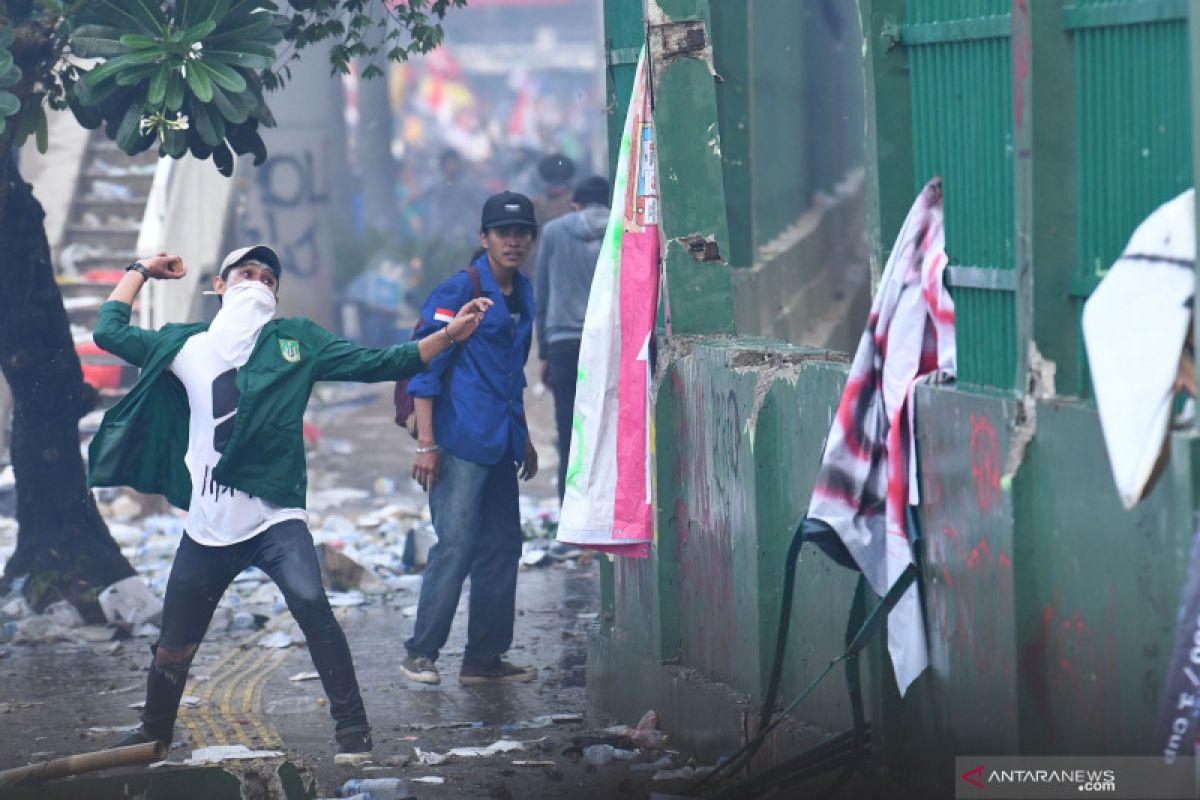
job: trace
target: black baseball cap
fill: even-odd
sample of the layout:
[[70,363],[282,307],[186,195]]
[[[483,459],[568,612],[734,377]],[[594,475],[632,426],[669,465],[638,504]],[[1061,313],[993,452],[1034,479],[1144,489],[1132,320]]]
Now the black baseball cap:
[[521,225],[529,227],[536,232],[538,227],[532,201],[525,195],[509,191],[505,191],[488,198],[484,203],[481,216],[481,230],[510,225]]

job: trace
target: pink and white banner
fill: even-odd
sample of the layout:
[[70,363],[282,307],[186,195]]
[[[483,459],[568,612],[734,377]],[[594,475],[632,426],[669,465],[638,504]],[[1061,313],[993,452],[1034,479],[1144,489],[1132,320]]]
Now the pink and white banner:
[[650,351],[658,302],[659,276],[659,246],[656,161],[644,49],[639,60],[616,169],[613,205],[590,292],[581,346],[570,458],[557,540],[621,555],[646,558],[653,535],[653,486],[651,472],[652,425],[649,400],[651,377]]

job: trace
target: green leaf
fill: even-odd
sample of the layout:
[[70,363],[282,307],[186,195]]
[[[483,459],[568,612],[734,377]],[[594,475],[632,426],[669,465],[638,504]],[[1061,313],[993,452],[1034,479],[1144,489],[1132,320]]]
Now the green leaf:
[[191,62],[188,66],[185,77],[188,86],[192,93],[200,102],[205,103],[211,102],[212,98],[212,84],[209,79],[207,73],[202,69],[195,69],[196,62]]
[[156,64],[148,64],[135,66],[119,72],[116,78],[116,83],[121,86],[130,86],[141,83],[157,74],[161,67]]
[[169,77],[173,70],[171,67],[163,66],[159,66],[154,76],[151,80],[147,92],[147,106],[153,108],[157,108],[162,106],[166,95],[166,91]]
[[120,43],[121,31],[113,27],[95,24],[79,25],[72,32],[69,40],[73,52],[80,57],[92,58],[96,57],[107,58],[123,54],[126,50],[125,46]]
[[13,64],[14,58],[10,50],[4,49],[0,49],[0,70],[6,69]]
[[183,102],[185,91],[185,82],[180,73],[177,69],[171,68],[169,72],[164,102],[166,108],[172,111],[179,111]]
[[213,115],[206,104],[190,103],[189,107],[191,112],[190,117],[191,123],[205,143],[215,148],[223,141],[225,134],[225,127],[223,119],[220,115]]
[[175,130],[169,130],[164,135],[163,140],[163,144],[160,150],[164,154],[173,158],[181,158],[187,150],[187,139],[185,131]]
[[0,91],[0,117],[9,117],[18,113],[21,108],[21,102],[16,96],[9,92],[5,91]]
[[212,155],[213,161],[220,173],[226,177],[231,177],[233,172],[234,160],[232,154],[224,143],[222,143],[214,149]]
[[117,76],[122,70],[155,62],[163,57],[162,52],[152,51],[139,51],[112,58],[85,74],[84,83],[93,87],[102,82],[107,78]]
[[0,48],[7,48],[11,45],[15,38],[15,33],[10,27],[0,27]]
[[216,22],[210,19],[202,22],[185,31],[177,40],[181,43],[191,44],[200,41],[210,34],[216,27]]
[[36,107],[36,121],[35,134],[36,146],[39,153],[44,154],[48,151],[48,122],[44,107],[39,103]]
[[213,105],[220,114],[228,121],[235,124],[243,123],[248,119],[251,108],[251,102],[244,93],[240,94],[229,95],[214,85],[213,98]]
[[122,45],[131,50],[143,50],[153,48],[162,50],[164,44],[162,40],[154,37],[133,33],[127,33],[120,36],[119,40]]
[[227,139],[237,154],[254,154],[254,164],[258,166],[265,162],[267,155],[265,144],[257,131],[257,124],[253,119],[246,123],[235,127],[227,128]]
[[258,11],[264,4],[255,0],[240,0],[232,4],[223,15],[212,15],[218,21],[217,34],[228,28],[234,27]]
[[193,156],[201,161],[209,158],[213,152],[213,148],[206,144],[193,129],[188,129],[186,136],[186,140],[188,149]]
[[206,44],[221,44],[236,48],[237,43],[241,40],[252,39],[265,32],[271,27],[272,19],[270,14],[263,12],[257,12],[249,16],[244,20],[217,31],[206,40]]
[[109,10],[125,23],[122,27],[131,25],[135,30],[152,35],[160,35],[165,33],[166,21],[158,4],[152,0],[101,0],[101,5]]
[[78,97],[74,95],[68,95],[67,100],[68,107],[72,112],[79,123],[83,128],[90,130],[97,128],[103,123],[103,116],[98,109],[92,106],[85,106],[79,102]]
[[12,63],[6,70],[0,72],[0,89],[5,89],[10,87],[19,82],[22,76],[21,69]]
[[72,93],[83,107],[98,107],[121,88],[115,82],[110,80],[98,86],[91,86],[87,81],[77,81],[72,88]]
[[224,64],[217,62],[209,63],[205,60],[192,62],[205,71],[207,76],[213,83],[228,91],[238,94],[247,91],[247,83],[244,77],[235,70]]
[[138,143],[143,138],[140,129],[140,125],[144,109],[144,101],[136,98],[126,110],[114,135],[113,139],[123,152],[129,155],[139,152]]
[[[269,69],[275,64],[276,58],[274,54],[274,48],[267,47],[271,52],[270,56],[264,54],[248,52],[236,52],[225,50],[216,51],[205,49],[204,54],[204,61],[210,65],[215,62],[219,62],[234,67],[253,70],[260,70]],[[253,44],[245,41],[242,46]]]
[[40,109],[41,101],[41,95],[34,95],[27,99],[20,114],[14,118],[16,127],[13,141],[15,148],[23,146],[28,137],[35,132],[38,122],[37,113]]
[[179,25],[186,29],[208,20],[221,21],[228,13],[232,0],[177,0],[176,7],[176,18]]

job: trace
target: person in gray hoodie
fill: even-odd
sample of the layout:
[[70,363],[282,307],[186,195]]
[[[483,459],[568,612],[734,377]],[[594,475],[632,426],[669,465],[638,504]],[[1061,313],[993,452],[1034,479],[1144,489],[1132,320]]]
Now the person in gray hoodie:
[[580,181],[572,195],[573,212],[553,220],[544,227],[538,249],[535,276],[536,301],[539,310],[536,333],[543,380],[551,388],[554,397],[559,459],[558,488],[560,504],[565,493],[580,346],[592,279],[609,216],[610,184],[605,178],[593,176]]

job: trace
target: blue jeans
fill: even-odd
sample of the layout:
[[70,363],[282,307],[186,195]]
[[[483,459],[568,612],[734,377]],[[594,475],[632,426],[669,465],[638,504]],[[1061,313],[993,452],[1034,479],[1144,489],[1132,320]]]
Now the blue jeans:
[[471,579],[468,631],[464,660],[482,665],[494,663],[512,645],[517,574],[522,547],[516,466],[509,459],[492,466],[474,463],[443,451],[440,460],[440,472],[429,498],[431,517],[439,540],[431,549],[424,574],[413,636],[404,644],[409,654],[435,660],[447,640],[466,576]]
[[[203,546],[184,535],[175,556],[165,594],[161,635],[154,648],[185,648],[201,643],[219,600],[235,577],[251,565],[263,570],[279,587],[291,612],[304,634],[311,656],[329,700],[337,737],[370,731],[346,638],[330,607],[323,587],[312,537],[304,521],[288,519],[247,540],[228,546]],[[166,668],[152,664],[148,681],[147,700],[142,719],[145,730],[160,739],[169,742],[191,658],[187,662]]]

